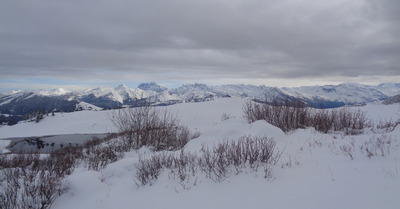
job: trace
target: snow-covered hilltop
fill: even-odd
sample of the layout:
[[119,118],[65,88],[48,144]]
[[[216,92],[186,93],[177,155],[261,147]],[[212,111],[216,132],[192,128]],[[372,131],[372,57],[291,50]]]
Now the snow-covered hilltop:
[[[375,86],[350,83],[337,85],[311,86],[292,88],[282,88],[239,84],[237,85],[229,85],[211,86],[203,84],[186,84],[176,88],[168,89],[153,82],[140,84],[137,88],[130,88],[122,84],[115,88],[96,88],[73,92],[62,89],[31,91],[16,91],[0,94],[0,114],[24,116],[35,111],[56,112],[62,111],[69,112],[82,109],[79,105],[82,102],[93,105],[92,108],[96,107],[108,109],[124,106],[139,106],[148,101],[154,105],[168,105],[186,102],[199,102],[208,101],[218,98],[232,97],[253,99],[262,101],[266,99],[270,101],[274,99],[290,100],[295,99],[299,99],[311,106],[322,108],[340,107],[346,105],[363,105],[370,102],[381,101],[395,95],[400,94],[400,83],[386,83]],[[0,122],[12,124],[11,118]]]

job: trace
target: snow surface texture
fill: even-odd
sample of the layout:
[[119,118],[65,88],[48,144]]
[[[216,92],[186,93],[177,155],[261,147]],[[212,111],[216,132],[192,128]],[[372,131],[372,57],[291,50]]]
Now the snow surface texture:
[[0,154],[7,153],[9,152],[6,148],[9,144],[11,141],[9,140],[0,140]]
[[[272,179],[265,179],[262,172],[243,172],[237,175],[233,174],[228,178],[220,182],[216,182],[201,175],[193,177],[184,183],[171,178],[167,170],[163,172],[152,186],[138,186],[135,182],[135,175],[140,156],[155,154],[146,147],[126,154],[124,158],[97,172],[79,168],[64,180],[65,193],[55,200],[52,209],[82,208],[86,209],[133,208],[200,208],[217,209],[254,208],[302,208],[306,209],[335,208],[360,208],[367,209],[377,208],[394,209],[400,206],[400,126],[390,133],[383,132],[375,133],[367,130],[365,134],[354,136],[346,136],[341,133],[325,134],[319,133],[312,129],[297,130],[286,134],[279,129],[263,121],[259,121],[249,124],[243,118],[242,106],[245,100],[230,98],[201,103],[180,104],[168,107],[171,111],[176,113],[181,122],[192,130],[200,131],[202,135],[186,144],[185,150],[196,154],[203,146],[211,146],[225,140],[235,140],[245,135],[272,137],[277,143],[278,149],[284,151],[280,161],[274,169]],[[19,136],[58,134],[109,132],[115,131],[105,111],[82,111],[71,113],[57,114],[53,117],[46,117],[41,123],[22,123],[9,127],[5,126],[0,128],[0,138]],[[361,108],[372,121],[389,120],[396,121],[400,119],[400,105],[369,104]],[[374,156],[368,157],[365,151],[366,146],[374,151]]]

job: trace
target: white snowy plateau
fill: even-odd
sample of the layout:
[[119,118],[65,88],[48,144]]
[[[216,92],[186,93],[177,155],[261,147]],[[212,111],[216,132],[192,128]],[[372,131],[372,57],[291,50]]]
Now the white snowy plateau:
[[[135,176],[140,157],[156,155],[155,152],[146,147],[126,153],[123,158],[98,171],[89,170],[83,167],[76,168],[73,173],[63,179],[63,192],[52,205],[51,209],[108,209],[112,208],[125,209],[131,208],[194,209],[239,209],[248,208],[257,209],[274,208],[319,209],[323,208],[370,209],[376,208],[395,209],[400,208],[400,125],[388,131],[366,129],[360,135],[346,135],[340,132],[326,134],[318,132],[312,128],[300,129],[286,133],[264,121],[257,121],[249,124],[244,118],[243,105],[249,100],[245,98],[220,98],[212,101],[193,103],[182,103],[160,108],[167,108],[189,129],[200,133],[199,137],[191,140],[184,148],[186,152],[199,153],[202,147],[210,147],[224,141],[234,141],[243,136],[271,137],[276,143],[277,148],[282,154],[279,160],[273,168],[271,178],[265,178],[262,171],[255,172],[244,170],[239,173],[233,173],[220,181],[216,181],[204,175],[194,175],[181,181],[171,176],[175,175],[164,169],[152,185],[139,186]],[[38,123],[32,122],[20,122],[14,126],[0,126],[0,138],[54,135],[60,134],[99,133],[117,132],[110,118],[110,111],[101,111],[92,106],[91,110],[67,113],[57,113],[53,116],[46,117]],[[379,101],[358,107],[345,107],[363,111],[372,123],[400,121],[400,104],[383,105]],[[0,140],[0,147],[3,151],[10,141]],[[365,147],[374,153],[369,157]],[[82,102],[83,106],[91,106]]]

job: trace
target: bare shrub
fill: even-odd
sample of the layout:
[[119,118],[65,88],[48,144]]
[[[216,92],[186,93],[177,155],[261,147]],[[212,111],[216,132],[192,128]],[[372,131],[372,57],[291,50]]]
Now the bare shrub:
[[191,177],[196,175],[198,170],[206,176],[206,177],[218,182],[228,177],[233,173],[238,174],[244,169],[248,168],[252,171],[258,171],[259,167],[263,169],[265,178],[272,178],[272,169],[279,160],[283,152],[277,152],[275,141],[265,137],[260,137],[243,136],[237,141],[225,141],[214,146],[210,149],[203,145],[199,156],[191,154],[182,150],[179,155],[162,153],[157,154],[145,159],[141,159],[137,168],[136,178],[142,185],[153,184],[160,174],[163,169],[169,169],[172,177],[177,179],[182,183]]
[[233,171],[229,170],[233,167],[236,174],[240,173],[244,169],[248,167],[254,171],[258,171],[261,166],[264,170],[265,178],[271,178],[272,167],[279,161],[282,152],[276,152],[276,144],[274,140],[264,137],[242,136],[237,142],[235,141],[221,143],[213,147],[212,151],[205,147],[202,148],[202,154],[200,158],[199,164],[203,172],[213,179],[219,181],[228,176]]
[[47,171],[43,169],[38,172],[34,172],[30,173],[28,171],[26,175],[23,176],[23,186],[21,192],[22,194],[20,203],[23,207],[21,208],[49,208],[57,196],[61,194],[61,178],[57,177],[56,175],[52,175]]
[[144,160],[140,158],[139,161],[139,166],[137,166],[136,178],[137,178],[142,185],[144,185],[148,184],[152,185],[158,177],[163,167],[162,161],[161,160],[160,155],[155,155],[145,160]]
[[[61,181],[62,177],[48,168],[49,164],[45,160],[41,160],[37,154],[20,154],[15,156],[11,156],[5,160],[9,162],[4,164],[3,165],[0,174],[1,183],[0,184],[0,198],[1,202],[0,204],[1,208],[32,208],[37,209],[49,208],[57,196],[61,194]],[[20,165],[15,164],[15,162],[20,162]]]
[[270,103],[257,103],[249,101],[243,105],[244,116],[249,123],[255,122],[257,120],[264,120],[286,132],[300,128],[313,127],[320,132],[327,133],[333,131],[342,131],[347,135],[353,135],[362,133],[363,129],[368,126],[368,121],[365,113],[359,110],[351,111],[346,108],[330,109],[331,110],[321,109],[314,109],[305,107],[301,101],[287,101],[279,103],[278,102]]
[[91,149],[100,144],[104,141],[97,137],[92,137],[91,139],[87,141],[83,144],[83,148],[87,149],[87,150]]
[[354,157],[353,155],[354,151],[354,147],[349,145],[344,145],[340,146],[340,148],[343,152],[344,154],[349,156],[351,160],[352,159],[353,161]]
[[397,126],[398,125],[400,124],[400,120],[399,120],[395,122],[391,120],[388,120],[384,121],[379,121],[376,126],[375,126],[377,130],[383,130],[385,132],[390,132],[394,130]]
[[197,167],[197,156],[190,153],[186,152],[182,149],[179,155],[180,156],[174,156],[173,161],[173,163],[170,169],[171,169],[171,173],[176,173],[180,181],[182,182],[189,178],[190,176],[194,176],[196,175]]
[[[67,175],[71,175],[77,164],[82,162],[87,165],[88,169],[97,170],[102,169],[109,164],[121,158],[122,154],[125,150],[119,142],[119,138],[113,135],[103,140],[95,138],[85,143],[83,147],[66,147],[54,151],[47,157],[40,157],[39,153],[23,154],[13,154],[0,156],[0,208],[28,208],[39,209],[49,208],[54,201],[61,193],[61,181]],[[106,143],[112,146],[102,146]]]
[[79,159],[83,158],[82,147],[67,147],[65,148],[53,151],[48,157],[41,157],[38,153],[24,154],[11,154],[6,156],[2,156],[0,162],[0,204],[1,208],[25,208],[42,209],[49,208],[54,201],[62,192],[61,186],[62,186],[61,182],[64,176],[72,174]]
[[361,145],[361,151],[365,151],[367,155],[368,158],[372,158],[374,156],[380,156],[384,157],[389,155],[392,147],[392,140],[391,138],[386,136],[387,135],[382,135],[378,137],[373,137],[366,141],[362,147]]
[[95,146],[90,153],[86,155],[84,159],[86,163],[88,169],[91,170],[97,171],[101,169],[103,169],[109,164],[118,160],[118,159],[117,155],[112,147],[105,147]]
[[216,163],[215,157],[212,153],[208,148],[203,146],[201,151],[202,153],[202,154],[199,160],[198,158],[199,167],[202,172],[206,174],[206,177],[211,178],[212,178],[213,173],[215,166],[215,161]]
[[137,167],[136,177],[141,185],[152,185],[157,179],[162,170],[167,169],[169,170],[172,177],[179,180],[181,182],[183,182],[196,174],[197,168],[197,156],[186,152],[182,149],[179,154],[180,155],[175,155],[175,153],[170,153],[162,152],[145,159],[141,158],[139,160],[139,164]]
[[112,112],[109,117],[120,133],[124,142],[124,146],[128,147],[131,149],[137,149],[143,146],[152,146],[156,150],[174,150],[182,148],[191,138],[190,130],[186,126],[182,126],[176,116],[172,115],[167,109],[161,109],[150,106],[144,106],[142,107],[122,109]]
[[124,143],[122,139],[118,137],[119,138],[115,138],[106,142],[105,145],[107,147],[113,151],[117,158],[118,159],[120,159],[124,157],[124,153],[130,151],[130,148],[129,148],[125,146],[124,147]]
[[82,159],[83,158],[82,149],[79,147],[67,147],[65,148],[56,150],[50,153],[50,157],[43,159],[42,162],[48,171],[52,174],[54,173],[56,176],[63,177],[66,175],[71,175],[74,170],[78,159]]
[[269,123],[273,124],[281,129],[285,132],[296,129],[300,128],[304,128],[310,125],[310,113],[309,109],[305,107],[301,101],[288,101],[282,102],[275,101],[271,103],[257,103],[249,101],[243,106],[243,110],[245,114],[245,118],[247,119],[249,123],[255,122],[257,120],[265,120]]
[[19,180],[20,178],[20,174],[19,170],[7,169],[2,169],[0,173],[0,183],[1,181],[0,188],[0,208],[9,208],[11,209],[16,208],[19,194],[18,193],[19,189],[22,186]]

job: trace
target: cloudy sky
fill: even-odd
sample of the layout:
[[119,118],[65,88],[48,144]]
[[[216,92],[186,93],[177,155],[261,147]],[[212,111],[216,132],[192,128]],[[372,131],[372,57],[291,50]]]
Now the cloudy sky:
[[64,87],[72,89],[100,86],[115,86],[121,82],[133,87],[142,82],[155,81],[167,86],[179,85],[183,83],[203,82],[208,84],[235,83],[262,84],[270,86],[293,86],[323,84],[335,84],[345,82],[378,83],[385,82],[400,82],[400,1],[396,0],[111,0],[35,0],[0,0],[0,89],[11,89]]

